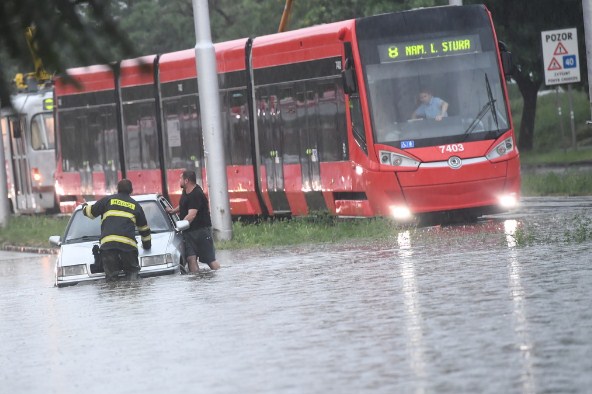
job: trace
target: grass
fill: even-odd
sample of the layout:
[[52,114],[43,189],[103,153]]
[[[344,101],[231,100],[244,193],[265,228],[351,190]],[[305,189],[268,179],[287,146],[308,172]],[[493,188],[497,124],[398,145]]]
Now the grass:
[[[296,218],[289,220],[268,220],[253,224],[248,224],[240,221],[233,223],[233,239],[230,241],[216,242],[216,249],[235,249],[311,243],[327,243],[336,242],[348,239],[362,239],[367,238],[382,239],[395,233],[400,227],[394,221],[384,218],[341,219],[322,213],[316,213],[310,216]],[[0,229],[0,245],[15,245],[46,248],[50,246],[48,241],[49,235],[63,235],[68,219],[68,217],[40,216],[19,216],[11,217],[6,227]]]
[[570,170],[558,172],[551,171],[544,173],[527,172],[522,174],[522,184],[521,191],[523,196],[575,196],[592,195],[592,172],[588,171]]
[[543,165],[564,165],[576,163],[592,162],[592,146],[587,146],[585,147],[581,147],[577,150],[568,149],[551,151],[543,153],[525,152],[520,152],[520,160],[522,165],[530,166]]
[[[565,91],[558,94],[552,93],[538,96],[535,121],[535,130],[533,138],[533,151],[538,155],[549,152],[560,152],[571,147],[572,138],[569,103],[569,93]],[[574,128],[578,147],[592,145],[592,128],[585,123],[591,117],[589,101],[585,92],[573,88],[571,92],[574,118]],[[514,124],[518,136],[522,117],[523,100],[516,84],[508,84],[512,115]],[[561,107],[562,116],[559,116],[558,106]]]
[[40,215],[36,216],[26,216],[10,216],[7,224],[4,228],[0,228],[0,245],[13,245],[39,247],[49,247],[48,237],[52,235],[63,235],[66,225],[70,217],[60,216],[61,217]]
[[348,239],[362,239],[366,238],[379,239],[392,235],[401,227],[393,221],[385,218],[340,219],[325,213],[316,213],[309,216],[294,218],[290,220],[268,220],[253,224],[238,222],[233,223],[233,240],[217,243],[217,248],[224,249],[232,249],[252,247],[262,247],[280,245],[288,245],[308,243],[327,243],[336,242]]

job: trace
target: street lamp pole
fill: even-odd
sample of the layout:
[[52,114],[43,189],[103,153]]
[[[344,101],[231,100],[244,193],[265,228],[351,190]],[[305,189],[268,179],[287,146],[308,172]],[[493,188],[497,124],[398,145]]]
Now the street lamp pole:
[[592,0],[582,0],[583,19],[584,23],[585,39],[587,66],[588,85],[591,116],[591,120],[586,123],[592,124]]
[[232,224],[229,200],[224,147],[221,123],[221,116],[215,50],[211,37],[208,3],[208,0],[192,0],[196,38],[195,52],[199,94],[199,100],[201,115],[208,188],[213,231],[216,240],[232,240]]

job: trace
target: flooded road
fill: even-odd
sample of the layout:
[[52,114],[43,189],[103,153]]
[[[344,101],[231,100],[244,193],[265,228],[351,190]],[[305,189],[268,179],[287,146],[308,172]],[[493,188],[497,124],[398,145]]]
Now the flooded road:
[[592,198],[526,199],[518,212],[487,218],[471,225],[405,229],[382,241],[358,241],[336,244],[239,251],[218,251],[222,270],[191,276],[174,275],[110,284],[99,282],[60,289],[53,287],[53,256],[0,252],[0,386],[5,393],[425,393],[584,393],[592,388],[592,213]]

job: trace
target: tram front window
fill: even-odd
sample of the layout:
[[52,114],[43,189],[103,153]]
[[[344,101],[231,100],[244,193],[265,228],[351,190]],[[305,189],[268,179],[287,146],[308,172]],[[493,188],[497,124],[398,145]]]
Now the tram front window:
[[[456,141],[495,138],[509,127],[503,93],[498,72],[496,67],[457,68],[462,59],[452,58],[403,63],[368,67],[371,113],[373,121],[375,141],[381,143],[394,143],[405,140],[436,140],[423,142],[427,145],[441,143],[440,138]],[[442,112],[441,116],[436,117],[427,110],[421,98],[429,94],[428,99],[435,111]],[[491,56],[491,64],[496,65],[493,61],[495,57]],[[447,106],[444,112],[442,103]]]
[[31,147],[35,150],[47,150],[55,148],[55,135],[53,115],[51,113],[47,114],[38,114],[33,117],[31,123]]
[[433,10],[415,18],[400,16],[401,21],[383,20],[379,16],[360,27],[360,52],[364,66],[368,95],[368,106],[372,122],[374,141],[396,147],[417,147],[497,138],[510,128],[498,59],[497,48],[484,7],[473,7],[458,9],[452,7]]

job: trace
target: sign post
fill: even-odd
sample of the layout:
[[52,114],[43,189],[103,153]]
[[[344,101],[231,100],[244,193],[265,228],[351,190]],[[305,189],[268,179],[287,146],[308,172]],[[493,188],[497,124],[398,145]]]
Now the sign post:
[[[585,43],[587,64],[588,64],[587,70],[588,84],[588,98],[590,102],[590,111],[592,115],[592,83],[589,82],[592,81],[592,0],[582,0],[583,19],[584,25],[584,37]],[[591,115],[591,120],[587,121],[587,124],[592,124],[592,117]]]
[[571,85],[572,83],[581,81],[580,72],[578,51],[577,32],[576,28],[570,28],[568,29],[545,31],[541,32],[545,78],[546,85],[568,84],[568,93],[572,138],[572,148],[577,149],[576,143],[575,126]]

